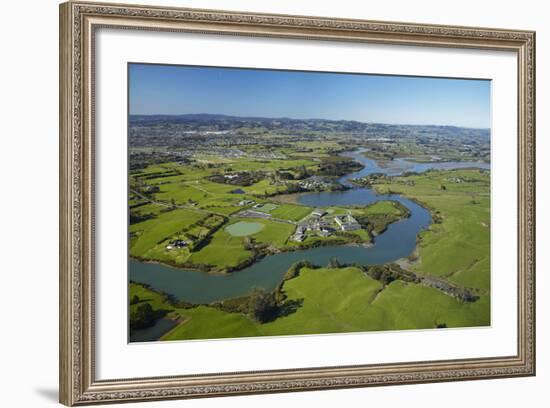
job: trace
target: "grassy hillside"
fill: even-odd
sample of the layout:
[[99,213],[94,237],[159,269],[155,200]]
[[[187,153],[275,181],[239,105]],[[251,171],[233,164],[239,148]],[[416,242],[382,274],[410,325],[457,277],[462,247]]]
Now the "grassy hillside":
[[435,328],[439,325],[450,327],[480,326],[489,324],[488,304],[489,298],[485,297],[473,303],[463,303],[437,290],[416,284],[395,281],[385,287],[379,282],[370,278],[359,269],[354,267],[338,268],[302,269],[298,277],[285,282],[283,288],[288,301],[295,301],[301,305],[296,311],[267,323],[258,323],[245,314],[224,312],[209,306],[201,306],[191,309],[176,309],[176,313],[186,320],[163,336],[161,340],[175,340],[192,339],[327,333],[386,330],[421,329]]
[[412,268],[419,272],[444,277],[457,284],[480,289],[486,292],[490,289],[490,173],[478,170],[455,170],[451,171],[430,171],[417,176],[397,177],[390,181],[381,182],[374,187],[380,192],[396,192],[413,198],[428,206],[434,215],[434,222],[427,231],[420,233],[419,260]]

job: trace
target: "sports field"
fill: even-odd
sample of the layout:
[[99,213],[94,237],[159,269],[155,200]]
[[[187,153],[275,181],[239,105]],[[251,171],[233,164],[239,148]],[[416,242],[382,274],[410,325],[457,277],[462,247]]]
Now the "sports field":
[[251,235],[256,233],[260,231],[264,228],[264,224],[256,222],[239,221],[226,227],[226,231],[233,236],[238,237],[242,237]]
[[267,203],[255,208],[255,210],[262,212],[269,213],[276,209],[278,206],[278,205],[270,203]]

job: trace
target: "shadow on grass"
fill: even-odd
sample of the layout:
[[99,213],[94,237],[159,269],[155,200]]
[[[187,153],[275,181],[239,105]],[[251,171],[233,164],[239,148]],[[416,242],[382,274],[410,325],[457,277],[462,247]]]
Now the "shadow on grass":
[[300,299],[286,300],[282,305],[272,308],[264,312],[260,319],[257,319],[258,322],[263,324],[272,322],[281,317],[290,315],[294,313],[303,305],[304,299],[302,298]]
[[282,317],[290,315],[294,313],[302,306],[304,302],[304,298],[299,298],[301,299],[296,299],[288,300],[282,304],[279,310],[277,317]]

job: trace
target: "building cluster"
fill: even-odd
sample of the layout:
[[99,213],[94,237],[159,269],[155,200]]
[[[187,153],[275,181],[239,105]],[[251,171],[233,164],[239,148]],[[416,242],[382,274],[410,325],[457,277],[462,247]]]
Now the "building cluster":
[[301,225],[298,225],[294,234],[291,238],[295,241],[298,242],[302,242],[306,237],[305,233],[307,228]]
[[211,155],[213,155],[225,158],[241,158],[245,156],[245,152],[237,148],[229,148],[213,146],[208,146],[207,152],[202,152]]
[[350,214],[336,216],[332,216],[322,209],[315,209],[308,217],[300,222],[291,238],[293,241],[300,242],[304,241],[308,235],[314,235],[322,237],[328,237],[334,234],[338,229],[345,232],[358,230],[362,228],[358,221]]
[[251,209],[246,209],[241,211],[236,214],[238,217],[245,218],[257,218],[268,219],[272,216],[268,213]]
[[178,249],[184,248],[188,246],[189,244],[187,241],[179,239],[178,239],[171,241],[166,247],[167,250]]
[[238,202],[238,206],[246,206],[254,204],[255,202],[254,200],[246,199],[245,199]]
[[307,190],[325,190],[329,188],[330,188],[331,184],[321,177],[317,176],[312,176],[305,180],[301,180],[298,184],[302,189]]
[[248,154],[248,156],[256,159],[265,160],[282,160],[287,159],[287,156],[283,154],[276,151],[254,151]]
[[450,177],[445,180],[452,183],[462,183],[466,181],[463,178],[459,177]]
[[336,216],[334,218],[335,223],[339,226],[342,231],[353,231],[361,229],[361,225],[358,222],[351,214],[346,214],[348,215]]

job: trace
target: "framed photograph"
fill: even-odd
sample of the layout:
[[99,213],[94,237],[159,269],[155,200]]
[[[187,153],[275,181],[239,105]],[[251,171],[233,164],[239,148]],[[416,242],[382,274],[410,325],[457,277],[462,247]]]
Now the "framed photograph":
[[535,375],[535,32],[524,31],[141,6],[67,2],[60,6],[60,398],[65,405],[120,402],[523,376]]

